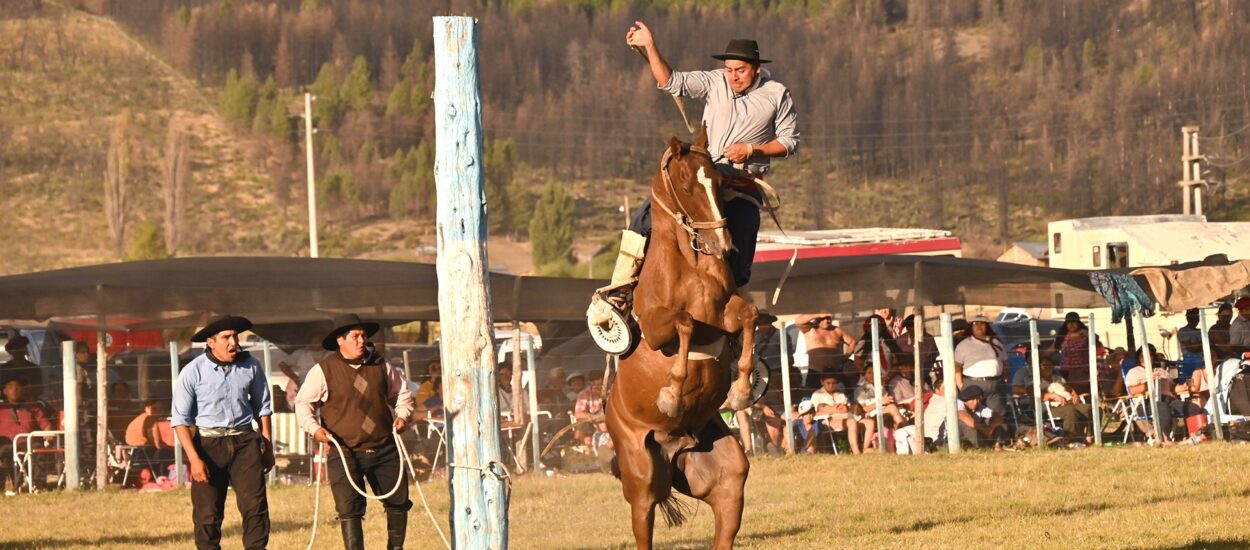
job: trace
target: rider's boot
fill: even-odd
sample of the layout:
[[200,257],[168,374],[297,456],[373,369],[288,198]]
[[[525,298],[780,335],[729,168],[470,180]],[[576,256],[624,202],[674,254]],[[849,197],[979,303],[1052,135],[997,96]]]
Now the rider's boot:
[[340,519],[340,523],[342,534],[344,550],[364,550],[364,536],[361,518],[352,518],[350,519]]
[[407,510],[401,509],[386,509],[387,529],[387,550],[403,550],[405,540],[408,514]]
[[610,284],[595,291],[587,312],[588,321],[592,324],[601,325],[609,321],[613,308],[623,314],[627,311],[632,300],[632,292],[643,262],[647,238],[640,234],[630,230],[623,230],[620,249]]

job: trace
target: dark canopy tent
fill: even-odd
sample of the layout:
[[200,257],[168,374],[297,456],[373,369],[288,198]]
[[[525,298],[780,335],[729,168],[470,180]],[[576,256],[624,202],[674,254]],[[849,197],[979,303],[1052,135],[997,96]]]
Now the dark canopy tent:
[[[108,328],[131,329],[194,326],[210,313],[228,313],[247,316],[260,325],[325,320],[339,313],[352,312],[371,319],[401,321],[438,319],[437,276],[434,264],[365,260],[256,257],[201,257],[108,264],[0,277],[0,319],[91,325],[93,317],[103,316]],[[536,322],[584,319],[584,300],[599,284],[590,280],[529,277],[490,273],[492,311],[496,321],[529,321]]]

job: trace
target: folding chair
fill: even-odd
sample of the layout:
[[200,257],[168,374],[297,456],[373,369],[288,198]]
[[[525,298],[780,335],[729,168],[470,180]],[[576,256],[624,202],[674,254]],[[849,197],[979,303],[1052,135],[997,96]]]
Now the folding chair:
[[[12,446],[12,458],[14,466],[14,481],[19,492],[21,485],[25,485],[28,492],[32,493],[36,490],[34,485],[35,477],[35,457],[41,455],[64,454],[64,438],[65,432],[60,430],[37,430],[32,432],[16,434],[13,439]],[[50,448],[37,448],[32,444],[37,437],[41,439],[46,437],[56,437],[56,444]],[[64,476],[64,468],[63,464],[56,483],[59,485]]]
[[442,450],[446,444],[445,425],[445,418],[434,416],[431,411],[426,410],[426,438],[432,438],[436,436],[438,439],[436,448],[436,452],[431,462],[430,479],[432,479],[437,466],[437,462]]

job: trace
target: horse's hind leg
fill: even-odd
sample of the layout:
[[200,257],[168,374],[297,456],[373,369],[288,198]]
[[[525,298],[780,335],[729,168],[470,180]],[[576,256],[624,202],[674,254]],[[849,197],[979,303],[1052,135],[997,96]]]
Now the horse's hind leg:
[[735,410],[741,410],[750,406],[751,390],[750,376],[754,368],[754,337],[755,327],[759,314],[758,308],[735,294],[726,305],[725,318],[728,322],[726,327],[731,333],[741,328],[742,334],[742,351],[737,365],[738,369],[738,377],[728,396],[729,400],[728,406]]
[[694,328],[693,318],[685,311],[676,313],[674,324],[678,333],[679,349],[669,373],[669,384],[660,389],[656,403],[661,412],[671,418],[678,418],[683,413],[682,388],[688,374],[689,354],[690,343]]
[[712,548],[716,550],[727,550],[732,548],[740,527],[744,503],[744,489],[749,470],[749,463],[738,441],[733,437],[720,419],[716,418],[699,434],[700,443],[697,447],[678,456],[677,465],[679,471],[673,485],[686,493],[707,503],[713,509],[715,530]]

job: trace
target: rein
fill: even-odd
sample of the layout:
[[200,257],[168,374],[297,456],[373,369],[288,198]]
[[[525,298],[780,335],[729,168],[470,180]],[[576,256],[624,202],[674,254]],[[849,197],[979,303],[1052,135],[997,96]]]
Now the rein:
[[[673,155],[671,149],[667,149],[660,163],[660,170],[669,193],[676,204],[676,208],[680,213],[676,212],[666,204],[653,191],[652,198],[653,204],[657,205],[677,222],[690,236],[690,246],[695,252],[710,255],[723,256],[726,251],[722,250],[720,245],[703,237],[698,231],[704,229],[718,229],[726,226],[726,218],[720,217],[711,221],[695,221],[679,200],[676,199],[677,193],[668,169],[669,164]],[[716,209],[716,198],[711,186],[711,178],[704,176],[698,179],[707,192],[709,204]],[[691,145],[688,150],[710,157],[710,153],[703,147]]]

